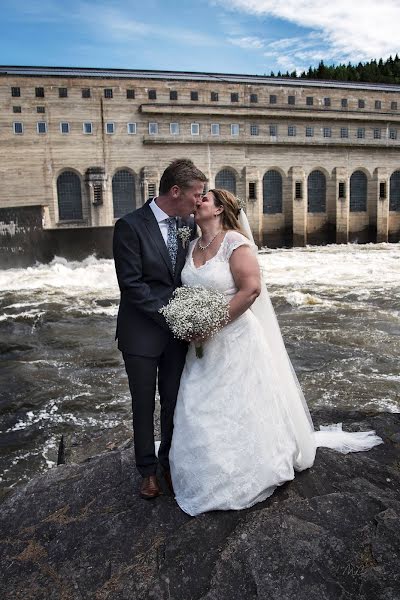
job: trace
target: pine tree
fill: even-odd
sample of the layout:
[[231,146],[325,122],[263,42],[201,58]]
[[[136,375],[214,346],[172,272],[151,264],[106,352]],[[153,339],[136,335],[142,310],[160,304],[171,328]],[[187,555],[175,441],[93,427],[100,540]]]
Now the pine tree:
[[[346,65],[341,63],[337,65],[327,65],[321,60],[317,67],[309,67],[307,71],[302,71],[299,75],[295,70],[290,73],[288,71],[284,74],[278,71],[276,77],[329,80],[352,81],[382,83],[389,83],[400,84],[400,59],[397,53],[394,58],[391,56],[384,61],[382,58],[378,59],[372,59],[368,62],[364,63],[360,62],[356,65],[351,64],[350,62]],[[275,77],[274,73],[272,70],[270,77]]]

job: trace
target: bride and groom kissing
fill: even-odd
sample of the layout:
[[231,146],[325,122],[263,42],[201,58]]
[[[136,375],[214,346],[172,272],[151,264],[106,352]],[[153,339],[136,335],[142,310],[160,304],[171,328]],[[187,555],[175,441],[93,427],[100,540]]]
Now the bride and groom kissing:
[[[261,281],[256,249],[247,219],[235,196],[225,190],[214,189],[202,194],[207,177],[188,159],[177,159],[168,166],[161,177],[158,197],[150,199],[140,208],[119,219],[115,225],[113,248],[116,271],[121,294],[116,335],[127,373],[132,400],[134,443],[136,466],[142,478],[139,494],[146,499],[155,498],[162,492],[156,474],[158,463],[166,483],[181,509],[192,516],[208,511],[247,508],[271,495],[277,486],[294,478],[294,472],[313,466],[317,446],[326,446],[342,452],[367,450],[383,441],[373,431],[352,433],[343,432],[338,425],[314,432],[311,416],[284,345],[277,320],[265,286]],[[191,287],[200,286],[222,292],[228,301],[229,316],[227,324],[212,336],[185,341],[175,338],[160,310],[169,302],[175,289],[182,285]],[[154,439],[154,419],[156,382],[159,390],[161,440],[157,456]],[[194,342],[204,345],[204,357],[197,359]],[[202,234],[197,238],[197,226]]]

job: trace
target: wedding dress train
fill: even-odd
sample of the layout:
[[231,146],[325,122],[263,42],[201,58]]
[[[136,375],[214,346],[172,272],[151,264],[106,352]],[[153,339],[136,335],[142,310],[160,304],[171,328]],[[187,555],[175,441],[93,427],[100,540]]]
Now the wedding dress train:
[[[343,452],[365,450],[383,441],[372,432],[350,433],[341,431],[340,425],[331,426],[324,431],[314,432],[312,421],[300,387],[285,348],[277,321],[266,290],[252,308],[226,326],[213,337],[204,343],[204,356],[200,359],[196,357],[193,343],[189,348],[178,395],[174,418],[174,428],[170,457],[171,472],[176,499],[182,510],[192,516],[211,510],[243,509],[263,500],[272,494],[276,487],[294,478],[295,472],[312,467],[317,446],[327,446]],[[197,269],[194,264],[192,254],[195,241],[191,243],[182,276],[182,284],[190,286],[200,285],[222,291],[229,299],[237,292],[229,265],[229,259],[233,251],[241,245],[254,246],[252,242],[238,232],[227,232],[216,256]]]

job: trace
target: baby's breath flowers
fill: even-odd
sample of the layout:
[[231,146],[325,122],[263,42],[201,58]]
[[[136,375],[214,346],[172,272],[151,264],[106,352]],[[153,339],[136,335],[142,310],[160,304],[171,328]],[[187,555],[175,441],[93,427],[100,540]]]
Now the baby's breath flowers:
[[177,229],[177,235],[180,239],[182,243],[183,248],[185,248],[187,244],[190,240],[191,235],[191,231],[190,227],[186,226],[183,226]]
[[[226,324],[229,320],[229,305],[226,296],[222,293],[214,289],[208,289],[202,286],[193,286],[195,287],[182,286],[175,290],[173,296],[167,305],[158,310],[165,318],[168,325],[176,338],[190,340],[197,337],[212,336]],[[196,346],[196,356],[200,359],[203,355],[203,348],[200,344]]]

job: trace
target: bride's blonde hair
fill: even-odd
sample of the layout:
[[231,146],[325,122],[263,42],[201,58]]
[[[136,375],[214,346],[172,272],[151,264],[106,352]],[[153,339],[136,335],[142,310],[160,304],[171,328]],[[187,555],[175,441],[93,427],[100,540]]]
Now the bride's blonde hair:
[[244,235],[245,235],[238,220],[240,208],[237,198],[229,191],[222,189],[210,189],[209,191],[214,195],[214,203],[216,207],[222,206],[224,210],[221,214],[222,220],[222,226],[223,230],[234,230],[239,232]]

